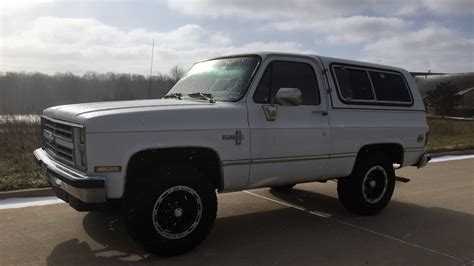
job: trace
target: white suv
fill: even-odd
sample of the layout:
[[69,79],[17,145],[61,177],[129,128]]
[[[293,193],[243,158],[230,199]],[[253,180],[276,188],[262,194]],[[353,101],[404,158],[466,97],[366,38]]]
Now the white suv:
[[364,215],[379,213],[388,203],[393,193],[395,180],[394,165],[424,167],[430,158],[425,149],[428,130],[423,103],[413,78],[406,70],[374,64],[310,55],[271,53],[257,53],[216,58],[196,63],[163,99],[78,104],[53,107],[45,110],[42,119],[44,145],[33,153],[47,172],[50,183],[58,196],[79,211],[98,209],[109,203],[120,202],[124,212],[125,223],[132,237],[146,249],[154,253],[169,255],[182,253],[197,245],[209,233],[216,217],[217,205],[216,191],[225,192],[264,187],[269,187],[282,191],[289,190],[298,183],[338,179],[338,192],[341,203],[350,211]]

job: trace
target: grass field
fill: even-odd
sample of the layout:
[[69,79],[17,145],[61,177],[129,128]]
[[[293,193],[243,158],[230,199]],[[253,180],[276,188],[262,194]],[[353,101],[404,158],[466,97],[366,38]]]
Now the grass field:
[[448,120],[440,118],[428,118],[428,122],[430,130],[428,141],[428,152],[439,152],[459,150],[474,149],[474,121],[470,121]]
[[[8,119],[0,124],[0,191],[4,191],[31,188],[47,187],[47,183],[45,178],[36,162],[32,153],[32,151],[40,146],[40,132],[38,124],[32,120],[24,120],[20,122],[13,119]],[[430,132],[428,142],[428,152],[438,152],[469,149],[474,149],[474,121],[463,121],[447,120],[439,118],[429,118]]]
[[37,121],[27,119],[19,121],[13,117],[3,117],[0,127],[0,191],[16,190],[19,189],[46,187],[47,183],[44,175],[41,173],[40,168],[36,162],[32,153],[34,149],[40,146],[40,128]]

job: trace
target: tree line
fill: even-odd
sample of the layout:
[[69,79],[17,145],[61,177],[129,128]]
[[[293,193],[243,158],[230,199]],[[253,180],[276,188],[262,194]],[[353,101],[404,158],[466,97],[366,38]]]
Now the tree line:
[[[71,73],[57,73],[52,75],[35,72],[0,72],[0,114],[39,114],[46,108],[58,105],[87,102],[145,99],[152,98],[162,98],[181,77],[185,73],[180,67],[175,66],[166,74],[153,75],[151,79],[142,75],[121,73],[105,73],[88,72],[82,75],[78,75]],[[474,109],[467,110],[456,108],[462,99],[456,92],[467,87],[472,87],[474,76],[470,74],[433,80],[429,82],[422,80],[416,80],[424,97],[425,104],[434,108],[436,113],[442,115],[456,115],[473,116]],[[445,82],[435,82],[441,79]],[[471,107],[474,103],[468,102]]]
[[153,75],[151,78],[136,74],[118,73],[104,73],[88,72],[82,75],[78,75],[71,73],[56,73],[51,75],[37,72],[12,72],[0,73],[0,114],[39,114],[44,109],[52,106],[84,102],[145,99],[152,98],[162,98],[180,78],[185,73],[182,69],[176,66],[167,74]]

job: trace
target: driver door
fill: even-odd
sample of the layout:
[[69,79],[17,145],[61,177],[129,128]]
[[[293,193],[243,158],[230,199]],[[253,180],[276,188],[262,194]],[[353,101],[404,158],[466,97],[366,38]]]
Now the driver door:
[[[251,133],[251,161],[249,183],[249,187],[260,187],[314,181],[323,178],[329,154],[330,137],[325,92],[319,88],[325,88],[321,77],[315,73],[321,73],[316,60],[279,57],[275,57],[266,60],[263,65],[264,71],[256,88],[248,99],[247,103],[250,129]],[[301,104],[294,106],[288,106],[272,104],[272,100],[280,88],[298,88],[301,92]]]

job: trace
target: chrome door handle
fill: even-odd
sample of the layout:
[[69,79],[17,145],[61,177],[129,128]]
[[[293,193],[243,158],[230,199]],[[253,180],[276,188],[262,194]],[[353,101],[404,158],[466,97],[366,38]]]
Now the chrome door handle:
[[322,115],[323,116],[325,116],[329,113],[327,111],[321,110],[313,110],[312,113],[314,114],[318,114],[318,113]]

